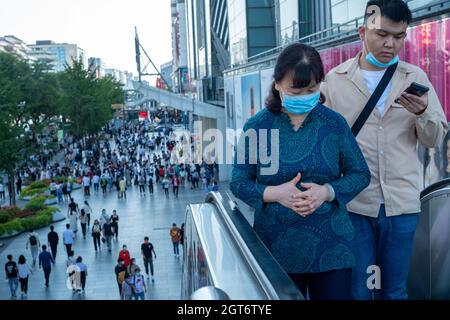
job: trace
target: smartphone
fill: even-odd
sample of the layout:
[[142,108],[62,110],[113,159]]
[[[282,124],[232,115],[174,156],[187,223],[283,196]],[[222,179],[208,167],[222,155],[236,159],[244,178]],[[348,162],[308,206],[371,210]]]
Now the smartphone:
[[404,91],[407,93],[415,95],[419,97],[421,97],[429,91],[429,88],[425,86],[419,84],[415,82],[414,82]]
[[[425,86],[419,84],[415,82],[413,82],[404,92],[415,95],[419,97],[421,97],[429,91],[429,88]],[[400,99],[396,99],[395,102],[398,103],[399,103]]]

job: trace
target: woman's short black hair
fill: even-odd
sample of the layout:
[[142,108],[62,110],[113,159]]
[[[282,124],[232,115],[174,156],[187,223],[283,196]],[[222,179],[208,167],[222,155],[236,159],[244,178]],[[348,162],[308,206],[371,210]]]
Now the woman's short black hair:
[[19,259],[18,260],[18,264],[25,264],[26,262],[25,256],[24,255],[20,255]]
[[[275,83],[281,82],[286,75],[290,72],[294,72],[293,87],[299,89],[309,87],[313,79],[317,84],[323,81],[325,76],[323,64],[320,55],[316,49],[305,44],[299,43],[294,43],[283,50],[278,58],[274,71],[274,79],[269,96],[266,101],[266,105],[269,110],[274,113],[280,113],[282,108],[282,103],[280,95],[278,91],[275,87]],[[325,103],[325,97],[321,94],[321,103]]]
[[405,22],[409,25],[412,20],[412,14],[409,8],[407,3],[402,0],[369,0],[366,6],[365,17],[365,22],[371,15],[372,17],[373,12],[367,12],[370,6],[378,6],[380,10],[382,16],[386,17],[394,22]]

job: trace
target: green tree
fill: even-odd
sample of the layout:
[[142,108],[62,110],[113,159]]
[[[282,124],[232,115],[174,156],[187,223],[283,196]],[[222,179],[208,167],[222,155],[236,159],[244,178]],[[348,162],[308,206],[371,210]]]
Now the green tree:
[[73,67],[67,67],[66,71],[61,74],[61,85],[63,92],[62,114],[66,120],[70,123],[69,132],[78,138],[83,138],[85,135],[97,133],[108,121],[112,119],[113,111],[110,104],[119,103],[123,103],[123,92],[119,83],[108,77],[100,79],[97,79],[93,73],[85,70],[81,61],[74,61]]
[[58,75],[50,72],[51,68],[47,63],[39,61],[32,65],[32,72],[27,87],[27,104],[26,106],[27,114],[30,118],[30,128],[33,134],[33,138],[35,138],[35,134],[40,133],[44,127],[48,125],[51,121],[58,120],[61,113],[61,90]]
[[31,70],[27,63],[10,54],[0,52],[0,171],[5,171],[8,175],[10,184],[12,184],[12,204],[15,204],[14,179],[14,171],[16,163],[24,158],[23,150],[26,146],[26,142],[28,138],[29,130],[28,119],[26,113],[27,87],[27,80],[30,78]]

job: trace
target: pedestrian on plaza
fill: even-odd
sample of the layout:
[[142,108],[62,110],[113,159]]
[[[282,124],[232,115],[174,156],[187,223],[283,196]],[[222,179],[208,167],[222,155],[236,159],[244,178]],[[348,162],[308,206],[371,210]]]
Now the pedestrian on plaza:
[[76,263],[75,255],[73,250],[71,250],[68,255],[68,257],[66,261],[66,267],[69,267],[71,265],[77,264]]
[[68,257],[69,257],[69,255],[72,250],[72,246],[74,241],[75,235],[73,231],[71,230],[70,225],[71,224],[66,224],[66,229],[63,233],[63,242],[65,246]]
[[0,201],[5,201],[5,187],[2,181],[0,181]]
[[113,210],[113,213],[111,217],[112,223],[113,232],[115,237],[116,241],[118,241],[119,228],[118,224],[119,220],[119,217],[116,210]]
[[87,226],[90,227],[91,213],[92,215],[93,211],[90,205],[86,199],[84,202],[84,205],[82,209],[84,209],[85,212],[87,216]]
[[148,183],[149,191],[150,195],[153,195],[154,191],[153,184],[153,175],[149,175],[148,178]]
[[79,289],[79,292],[80,294],[85,292],[86,279],[88,274],[87,269],[87,265],[82,262],[82,258],[83,257],[79,256],[76,261],[76,264],[80,270],[80,275],[81,289]]
[[104,224],[105,224],[110,220],[110,216],[107,214],[106,209],[102,209],[102,212],[100,218],[100,222],[99,220],[101,228],[103,228]]
[[61,182],[57,184],[56,191],[57,198],[58,204],[62,204],[64,201],[63,195],[64,196],[62,188],[63,186],[63,184]]
[[68,207],[68,213],[67,218],[69,219],[71,228],[73,232],[75,237],[78,230],[78,222],[79,208],[77,202],[76,204],[73,198],[71,198],[71,202]]
[[10,253],[7,257],[8,261],[5,265],[5,269],[6,279],[8,282],[11,294],[11,299],[16,299],[16,292],[19,284],[18,273],[18,268],[16,263],[13,259],[13,257]]
[[180,244],[184,246],[184,235],[185,227],[185,223],[182,223],[180,230]]
[[56,260],[57,248],[59,241],[59,237],[57,233],[57,232],[54,231],[54,225],[50,226],[50,232],[49,232],[47,237],[48,241],[48,245],[50,248],[52,255],[53,259]]
[[76,292],[81,290],[81,274],[80,269],[76,263],[76,261],[73,257],[73,255],[72,254],[72,259],[70,265],[68,261],[68,263],[66,272],[68,277],[66,282],[68,289],[72,289],[72,293],[75,294]]
[[141,273],[141,272],[140,268],[137,268],[135,274],[132,278],[132,284],[134,288],[135,301],[136,300],[145,300],[145,294],[147,291],[146,285],[144,277]]
[[95,249],[96,254],[97,252],[97,250],[101,250],[100,237],[101,239],[101,231],[102,229],[100,225],[100,222],[96,219],[94,222],[91,235],[92,235]]
[[126,187],[127,189],[126,181],[124,177],[122,177],[119,183],[120,192],[120,196],[118,197],[121,199],[125,198],[126,200]]
[[94,188],[94,192],[98,193],[99,192],[100,178],[97,173],[95,173],[92,179],[93,184]]
[[56,197],[57,195],[57,183],[53,180],[51,180],[51,182],[49,186],[50,191],[50,195]]
[[86,196],[90,196],[90,184],[91,182],[89,176],[87,174],[83,177],[82,181],[84,188],[84,195]]
[[120,250],[118,258],[123,260],[125,264],[125,267],[128,268],[131,262],[131,257],[129,251],[127,250],[127,246],[124,244],[121,251]]
[[180,228],[177,227],[176,223],[173,223],[171,228],[170,231],[171,240],[173,244],[173,248],[174,256],[177,257],[179,256],[179,245],[181,237],[180,236]]
[[178,195],[180,182],[179,176],[176,174],[172,176],[172,179],[173,193],[176,199],[177,197],[178,199]]
[[21,288],[21,294],[22,298],[27,296],[28,290],[28,283],[29,275],[32,274],[32,269],[28,265],[24,256],[23,254],[19,257],[17,269],[18,267],[18,275]]
[[116,279],[118,286],[119,290],[119,294],[122,298],[122,285],[124,281],[127,276],[127,269],[126,267],[123,259],[119,258],[118,261],[117,265],[115,267],[115,271]]
[[134,296],[133,291],[134,291],[134,287],[132,284],[132,277],[131,275],[127,273],[123,282],[122,281],[121,290],[121,300],[132,300]]
[[51,264],[55,265],[55,262],[53,258],[49,252],[47,251],[47,247],[48,246],[44,245],[42,247],[42,251],[39,256],[39,268],[43,267],[42,268],[44,272],[45,281],[45,285],[48,289],[49,285],[49,278],[51,270]]
[[[359,26],[359,36],[362,42],[362,49],[356,56],[331,70],[322,84],[321,90],[330,108],[341,114],[353,128],[371,173],[371,183],[347,206],[354,236],[351,250],[356,264],[352,271],[352,298],[356,300],[372,300],[375,293],[381,300],[408,300],[408,275],[416,229],[419,222],[421,208],[420,193],[422,174],[419,169],[422,160],[417,151],[417,145],[432,148],[440,147],[448,131],[448,123],[436,90],[425,72],[420,67],[401,60],[402,52],[410,50],[410,41],[420,41],[419,36],[408,37],[413,17],[407,1],[395,0],[386,1],[372,0],[367,3],[364,14],[364,23]],[[374,291],[368,284],[367,271],[376,265],[382,280],[382,289]],[[428,92],[420,96],[404,91],[414,82],[429,88]],[[375,92],[381,93],[375,100]],[[414,51],[415,58],[420,53]],[[440,87],[440,83],[433,82]]]
[[141,253],[143,257],[143,260],[145,269],[147,276],[148,279],[149,277],[149,265],[150,267],[150,272],[152,279],[153,282],[154,280],[154,274],[153,257],[153,255],[156,260],[156,255],[153,244],[149,242],[149,238],[145,236],[144,241],[144,242],[141,246]]
[[86,212],[85,213],[84,209],[81,209],[80,217],[79,221],[80,219],[81,230],[82,228],[83,239],[86,239],[86,235],[87,225],[88,220]]
[[28,249],[28,247],[30,247],[32,259],[33,259],[33,268],[36,264],[36,261],[38,257],[38,254],[40,245],[40,241],[37,233],[32,229],[30,229],[26,245],[26,249]]
[[16,183],[16,191],[17,195],[20,195],[22,187],[22,178],[19,176]]
[[166,197],[167,198],[169,198],[169,190],[170,182],[167,176],[166,175],[162,181],[163,187]]
[[136,259],[134,258],[132,258],[130,264],[127,269],[127,272],[132,276],[134,276],[136,272],[137,269],[140,269],[138,265],[136,263]]
[[139,187],[140,193],[141,196],[143,193],[144,197],[146,193],[145,190],[145,178],[143,174],[140,174],[138,180]]
[[102,193],[105,194],[107,192],[107,188],[108,182],[106,178],[102,175],[101,179],[100,180],[100,185],[102,189]]
[[112,220],[110,219],[104,224],[103,229],[103,235],[108,248],[108,252],[111,252],[111,243],[113,235],[112,224]]

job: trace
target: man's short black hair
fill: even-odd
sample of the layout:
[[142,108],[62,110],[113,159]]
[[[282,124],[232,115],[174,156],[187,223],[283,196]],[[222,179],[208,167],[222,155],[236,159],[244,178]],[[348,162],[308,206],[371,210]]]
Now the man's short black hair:
[[365,21],[374,13],[370,12],[367,12],[370,6],[378,6],[381,12],[381,16],[383,16],[395,22],[405,22],[409,25],[412,20],[412,14],[409,8],[407,3],[402,0],[369,0],[366,6],[365,15]]

